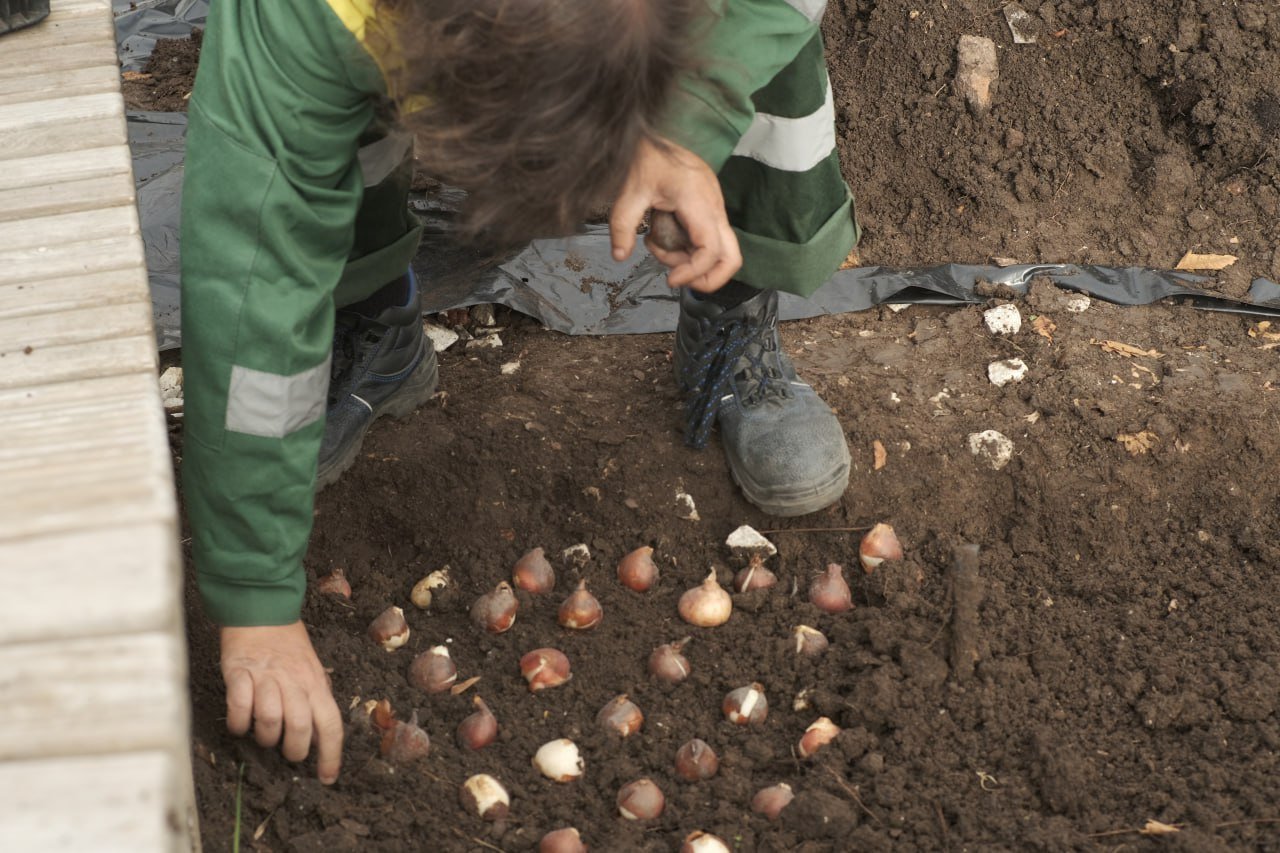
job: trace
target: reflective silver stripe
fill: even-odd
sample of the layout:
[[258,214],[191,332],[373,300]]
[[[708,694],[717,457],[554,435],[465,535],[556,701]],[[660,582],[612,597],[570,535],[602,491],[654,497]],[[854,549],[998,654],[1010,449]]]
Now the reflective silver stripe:
[[828,83],[823,105],[810,115],[792,119],[759,112],[734,149],[733,154],[750,158],[781,171],[800,172],[812,169],[835,149],[835,117],[832,90]]
[[822,19],[826,5],[826,0],[785,0],[788,4],[804,15],[812,22],[817,23]]
[[374,142],[359,149],[358,158],[363,175],[364,187],[372,187],[382,182],[409,156],[413,143],[413,137],[411,133],[401,130],[395,130]]
[[280,375],[236,365],[232,367],[226,414],[226,429],[232,432],[268,438],[282,438],[319,420],[324,415],[330,370],[329,358],[322,364],[289,376]]

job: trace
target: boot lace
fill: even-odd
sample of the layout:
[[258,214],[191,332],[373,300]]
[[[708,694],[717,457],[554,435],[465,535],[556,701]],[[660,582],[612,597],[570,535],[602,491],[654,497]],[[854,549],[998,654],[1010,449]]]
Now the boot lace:
[[340,313],[336,316],[331,365],[331,376],[328,394],[328,407],[333,407],[339,398],[344,396],[349,377],[352,372],[356,359],[358,321],[355,317]]
[[706,446],[721,400],[733,388],[744,406],[752,407],[768,400],[792,397],[793,393],[782,369],[772,325],[740,317],[712,320],[701,337],[700,346],[683,368],[682,379],[686,387],[695,390],[686,402],[684,441],[689,446],[699,450]]

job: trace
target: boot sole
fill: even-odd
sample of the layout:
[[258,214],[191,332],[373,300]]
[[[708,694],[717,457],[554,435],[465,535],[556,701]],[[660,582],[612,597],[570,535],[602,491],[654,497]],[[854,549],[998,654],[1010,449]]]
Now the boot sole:
[[755,483],[743,472],[739,470],[736,460],[726,454],[731,476],[747,500],[769,515],[779,517],[795,517],[819,511],[837,503],[842,497],[847,488],[850,475],[850,457],[846,449],[843,460],[826,478],[792,486],[784,490],[768,488]]
[[402,388],[373,410],[371,416],[347,450],[331,461],[329,465],[317,472],[316,488],[317,492],[334,483],[352,466],[359,455],[366,434],[370,426],[379,418],[387,414],[398,419],[410,415],[428,401],[435,393],[438,383],[438,362],[432,352],[430,358],[425,357],[406,380]]

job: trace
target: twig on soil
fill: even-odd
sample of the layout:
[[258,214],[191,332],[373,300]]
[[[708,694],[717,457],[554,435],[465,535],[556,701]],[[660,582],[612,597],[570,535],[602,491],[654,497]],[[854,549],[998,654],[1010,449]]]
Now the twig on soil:
[[234,807],[234,827],[232,841],[232,853],[239,853],[242,823],[242,805],[243,779],[245,764],[243,760],[239,765]]
[[857,789],[851,786],[833,769],[829,766],[824,767],[832,777],[838,786],[854,801],[856,805],[878,825],[883,827],[883,822],[865,805],[861,799]]
[[949,847],[949,830],[942,807],[940,802],[935,800],[933,804],[942,834],[942,839],[944,847]]
[[762,534],[797,533],[814,533],[837,532],[865,532],[870,530],[871,526],[861,526],[859,527],[840,527],[818,528],[793,528],[762,530],[758,531]]
[[460,829],[456,827],[450,827],[459,837],[472,842],[490,850],[498,851],[498,853],[505,853],[502,849],[479,838],[468,835]]
[[978,656],[978,608],[983,596],[983,583],[978,571],[979,547],[975,544],[961,544],[954,549],[953,561],[948,570],[953,603],[950,661],[953,675],[957,681],[962,683],[972,676]]
[[[1213,830],[1244,826],[1280,823],[1280,817],[1274,818],[1239,820],[1215,823],[1211,825]],[[1112,837],[1130,834],[1150,834],[1144,831],[1145,827],[1139,828],[1126,828],[1086,834],[1085,838],[1095,838]],[[1186,824],[1175,823],[1168,825],[1178,829],[1184,828]]]

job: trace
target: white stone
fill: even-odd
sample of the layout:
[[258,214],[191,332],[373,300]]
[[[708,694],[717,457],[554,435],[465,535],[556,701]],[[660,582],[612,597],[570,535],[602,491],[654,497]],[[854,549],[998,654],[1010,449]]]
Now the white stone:
[[584,567],[590,560],[591,556],[589,548],[585,543],[578,543],[566,549],[562,552],[562,560],[565,565],[580,568]]
[[183,409],[184,405],[183,372],[182,367],[172,366],[163,371],[159,378],[159,385],[162,403],[166,412],[177,413]]
[[911,306],[910,303],[887,303],[886,307],[894,313],[899,313]]
[[972,454],[987,461],[993,469],[999,470],[1006,466],[1012,457],[1014,449],[1012,441],[1001,433],[991,429],[970,434],[968,440],[969,449]]
[[503,375],[511,375],[518,371],[521,365],[519,359],[514,361],[506,362],[500,366],[500,373]]
[[491,348],[495,349],[503,347],[503,342],[501,338],[497,333],[476,338],[468,343],[468,349],[475,348]]
[[1004,304],[989,309],[983,312],[984,323],[989,331],[994,334],[1004,334],[1013,335],[1018,333],[1021,328],[1021,313],[1015,304]]
[[777,548],[766,538],[750,526],[743,525],[733,531],[726,539],[726,544],[735,555],[748,558],[756,554],[760,554],[767,557],[777,554]]
[[1066,310],[1071,313],[1082,313],[1088,310],[1091,305],[1091,299],[1086,295],[1078,294],[1068,298],[1065,303]]
[[676,506],[681,518],[692,521],[699,521],[700,517],[697,511],[693,497],[684,491],[677,491],[676,496]]
[[990,363],[987,370],[988,376],[991,382],[999,388],[1011,383],[1019,382],[1026,377],[1029,368],[1021,359],[1012,358]]
[[441,352],[447,349],[459,340],[459,335],[451,329],[427,322],[424,326],[424,333],[431,342],[436,352]]
[[956,71],[953,90],[964,98],[973,112],[979,116],[984,115],[990,110],[995,96],[999,75],[997,54],[994,42],[989,38],[963,34],[958,41]]

